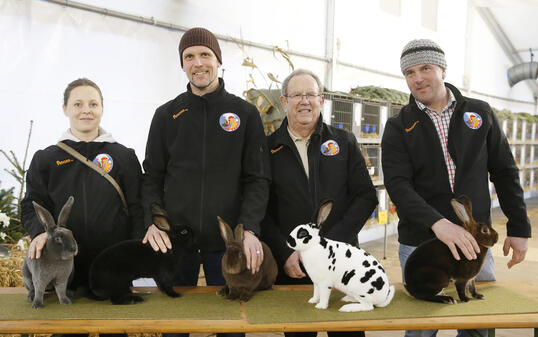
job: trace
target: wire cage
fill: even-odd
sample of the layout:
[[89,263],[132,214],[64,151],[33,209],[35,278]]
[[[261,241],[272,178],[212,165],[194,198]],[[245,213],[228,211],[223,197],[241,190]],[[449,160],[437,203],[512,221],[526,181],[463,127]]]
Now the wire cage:
[[515,141],[524,140],[524,127],[526,126],[526,122],[522,120],[516,120],[517,123],[516,124],[515,131],[516,129],[515,136]]
[[381,130],[381,105],[369,102],[363,102],[362,107],[360,125],[360,131],[359,138],[379,138]]
[[511,120],[504,120],[501,122],[502,128],[505,134],[509,141],[513,140],[514,136],[514,125],[515,121]]
[[520,168],[523,166],[524,154],[524,146],[519,144],[517,144],[512,146],[512,150],[517,167]]
[[523,170],[522,173],[522,180],[521,178],[522,186],[524,191],[530,191],[531,187],[531,170]]
[[390,104],[389,110],[388,117],[389,118],[393,117],[398,114],[403,106],[395,104]]
[[525,164],[524,162],[525,167],[531,166],[533,158],[532,157],[534,150],[534,145],[523,145],[525,157]]
[[374,184],[382,180],[381,169],[381,147],[378,145],[373,145],[361,144],[361,151],[363,156],[371,179]]
[[330,111],[330,121],[326,120],[331,125],[338,128],[344,129],[350,132],[353,132],[352,123],[353,125],[353,110],[354,98],[342,95],[338,95],[329,93],[325,93],[326,106]]
[[538,191],[538,168],[533,168],[535,169],[529,170],[531,174],[530,179],[531,177],[531,190],[536,191]]

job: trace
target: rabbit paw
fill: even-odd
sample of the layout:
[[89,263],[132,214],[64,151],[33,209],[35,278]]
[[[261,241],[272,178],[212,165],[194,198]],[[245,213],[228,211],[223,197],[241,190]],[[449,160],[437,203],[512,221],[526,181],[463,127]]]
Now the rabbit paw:
[[317,304],[316,304],[315,308],[320,309],[327,309],[328,305],[328,303],[325,304],[319,303]]
[[42,301],[34,301],[32,304],[32,308],[37,309],[42,308],[43,306],[43,305]]
[[476,293],[471,295],[474,297],[472,298],[479,299],[483,299],[484,296],[482,294]]
[[352,304],[347,304],[343,306],[338,310],[341,312],[353,312],[366,311],[370,311],[374,309],[373,305],[369,303],[350,303]]
[[229,293],[229,289],[226,285],[224,286],[218,290],[217,290],[216,294],[221,297],[227,297]]
[[69,297],[65,297],[60,299],[60,303],[66,305],[71,305],[72,303],[71,299],[67,298]]
[[116,305],[120,305],[135,304],[140,303],[144,301],[142,297],[136,295],[130,294],[128,294],[123,296],[113,297],[111,299],[112,304]]
[[319,302],[319,298],[313,297],[309,299],[308,302],[309,303],[317,303]]
[[250,297],[251,299],[251,294],[247,293],[242,293],[244,294],[239,295],[239,299],[241,302],[245,302],[249,301]]
[[351,296],[347,295],[341,299],[341,301],[346,302],[356,302],[356,300]]

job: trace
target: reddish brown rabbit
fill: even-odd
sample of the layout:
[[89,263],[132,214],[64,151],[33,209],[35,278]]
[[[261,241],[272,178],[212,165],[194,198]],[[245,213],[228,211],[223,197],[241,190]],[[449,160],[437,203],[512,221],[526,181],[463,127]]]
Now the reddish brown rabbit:
[[252,274],[250,270],[246,268],[246,258],[243,251],[243,246],[244,230],[242,224],[237,225],[233,233],[231,227],[218,217],[220,231],[226,245],[226,250],[222,260],[222,272],[227,284],[217,291],[217,295],[224,297],[231,300],[239,299],[241,301],[248,301],[256,290],[262,290],[271,288],[276,279],[278,271],[276,262],[269,247],[262,241],[264,259],[257,273]]
[[492,227],[486,224],[477,223],[472,216],[472,204],[467,196],[463,195],[451,201],[455,213],[463,223],[466,230],[471,233],[476,240],[480,248],[480,252],[475,260],[468,260],[464,258],[458,261],[454,258],[447,245],[436,238],[424,242],[411,253],[405,265],[404,273],[406,290],[413,296],[422,300],[445,303],[457,303],[451,296],[439,294],[442,290],[448,286],[451,279],[455,281],[456,288],[461,301],[466,302],[470,299],[466,295],[467,288],[473,298],[480,299],[484,296],[476,292],[474,279],[481,269],[487,253],[487,249],[493,246],[498,241],[498,234]]

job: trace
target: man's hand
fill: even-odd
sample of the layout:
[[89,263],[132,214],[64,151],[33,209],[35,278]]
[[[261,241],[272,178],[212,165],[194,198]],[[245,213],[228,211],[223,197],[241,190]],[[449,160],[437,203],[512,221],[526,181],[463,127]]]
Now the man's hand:
[[476,254],[480,252],[480,248],[472,235],[462,227],[453,223],[448,220],[443,218],[434,223],[431,228],[435,234],[437,238],[447,245],[455,259],[459,261],[460,257],[457,251],[456,247],[460,249],[464,255],[469,260],[473,260],[477,258]]
[[244,233],[243,245],[245,257],[246,257],[247,269],[251,270],[252,275],[260,270],[259,269],[263,261],[264,256],[263,255],[263,248],[261,243],[255,235],[250,232],[245,230]]
[[29,253],[30,259],[39,259],[41,256],[42,249],[44,248],[47,238],[48,237],[47,232],[44,232],[34,237],[29,246]]
[[513,250],[512,258],[511,258],[507,265],[509,269],[516,264],[522,262],[525,258],[526,253],[528,249],[528,238],[512,237],[509,236],[504,240],[503,251],[504,256],[508,256],[511,247]]
[[283,268],[287,275],[292,278],[302,278],[306,277],[306,275],[302,270],[300,265],[302,260],[301,259],[300,253],[298,251],[294,251],[288,258],[285,263]]
[[153,224],[148,228],[145,236],[142,241],[143,245],[149,242],[154,251],[161,251],[162,253],[166,253],[167,249],[171,249],[172,245],[168,236],[167,233],[159,229]]

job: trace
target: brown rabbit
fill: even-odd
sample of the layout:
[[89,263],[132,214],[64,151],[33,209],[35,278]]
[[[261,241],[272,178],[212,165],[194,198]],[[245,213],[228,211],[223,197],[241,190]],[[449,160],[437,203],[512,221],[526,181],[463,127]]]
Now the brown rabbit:
[[254,291],[268,289],[273,285],[276,279],[278,271],[276,262],[269,247],[262,241],[264,259],[260,267],[259,271],[253,274],[246,268],[246,258],[243,251],[243,246],[244,230],[242,224],[238,224],[233,232],[228,224],[223,221],[219,216],[218,219],[221,235],[226,245],[226,250],[222,260],[222,272],[227,284],[217,291],[217,295],[232,300],[238,299],[245,302],[249,300],[253,295]]
[[411,253],[405,265],[404,273],[406,290],[416,298],[429,301],[453,304],[457,302],[450,296],[438,295],[442,290],[448,286],[451,279],[455,281],[456,288],[461,301],[466,302],[470,300],[466,295],[467,288],[473,298],[480,299],[484,296],[476,292],[474,279],[481,269],[487,253],[487,249],[493,246],[498,241],[498,234],[492,227],[486,224],[477,223],[472,216],[472,204],[467,196],[463,195],[451,201],[452,206],[456,214],[464,224],[464,228],[474,236],[480,248],[480,252],[475,260],[468,260],[464,258],[458,261],[454,258],[447,245],[436,238],[424,242]]

